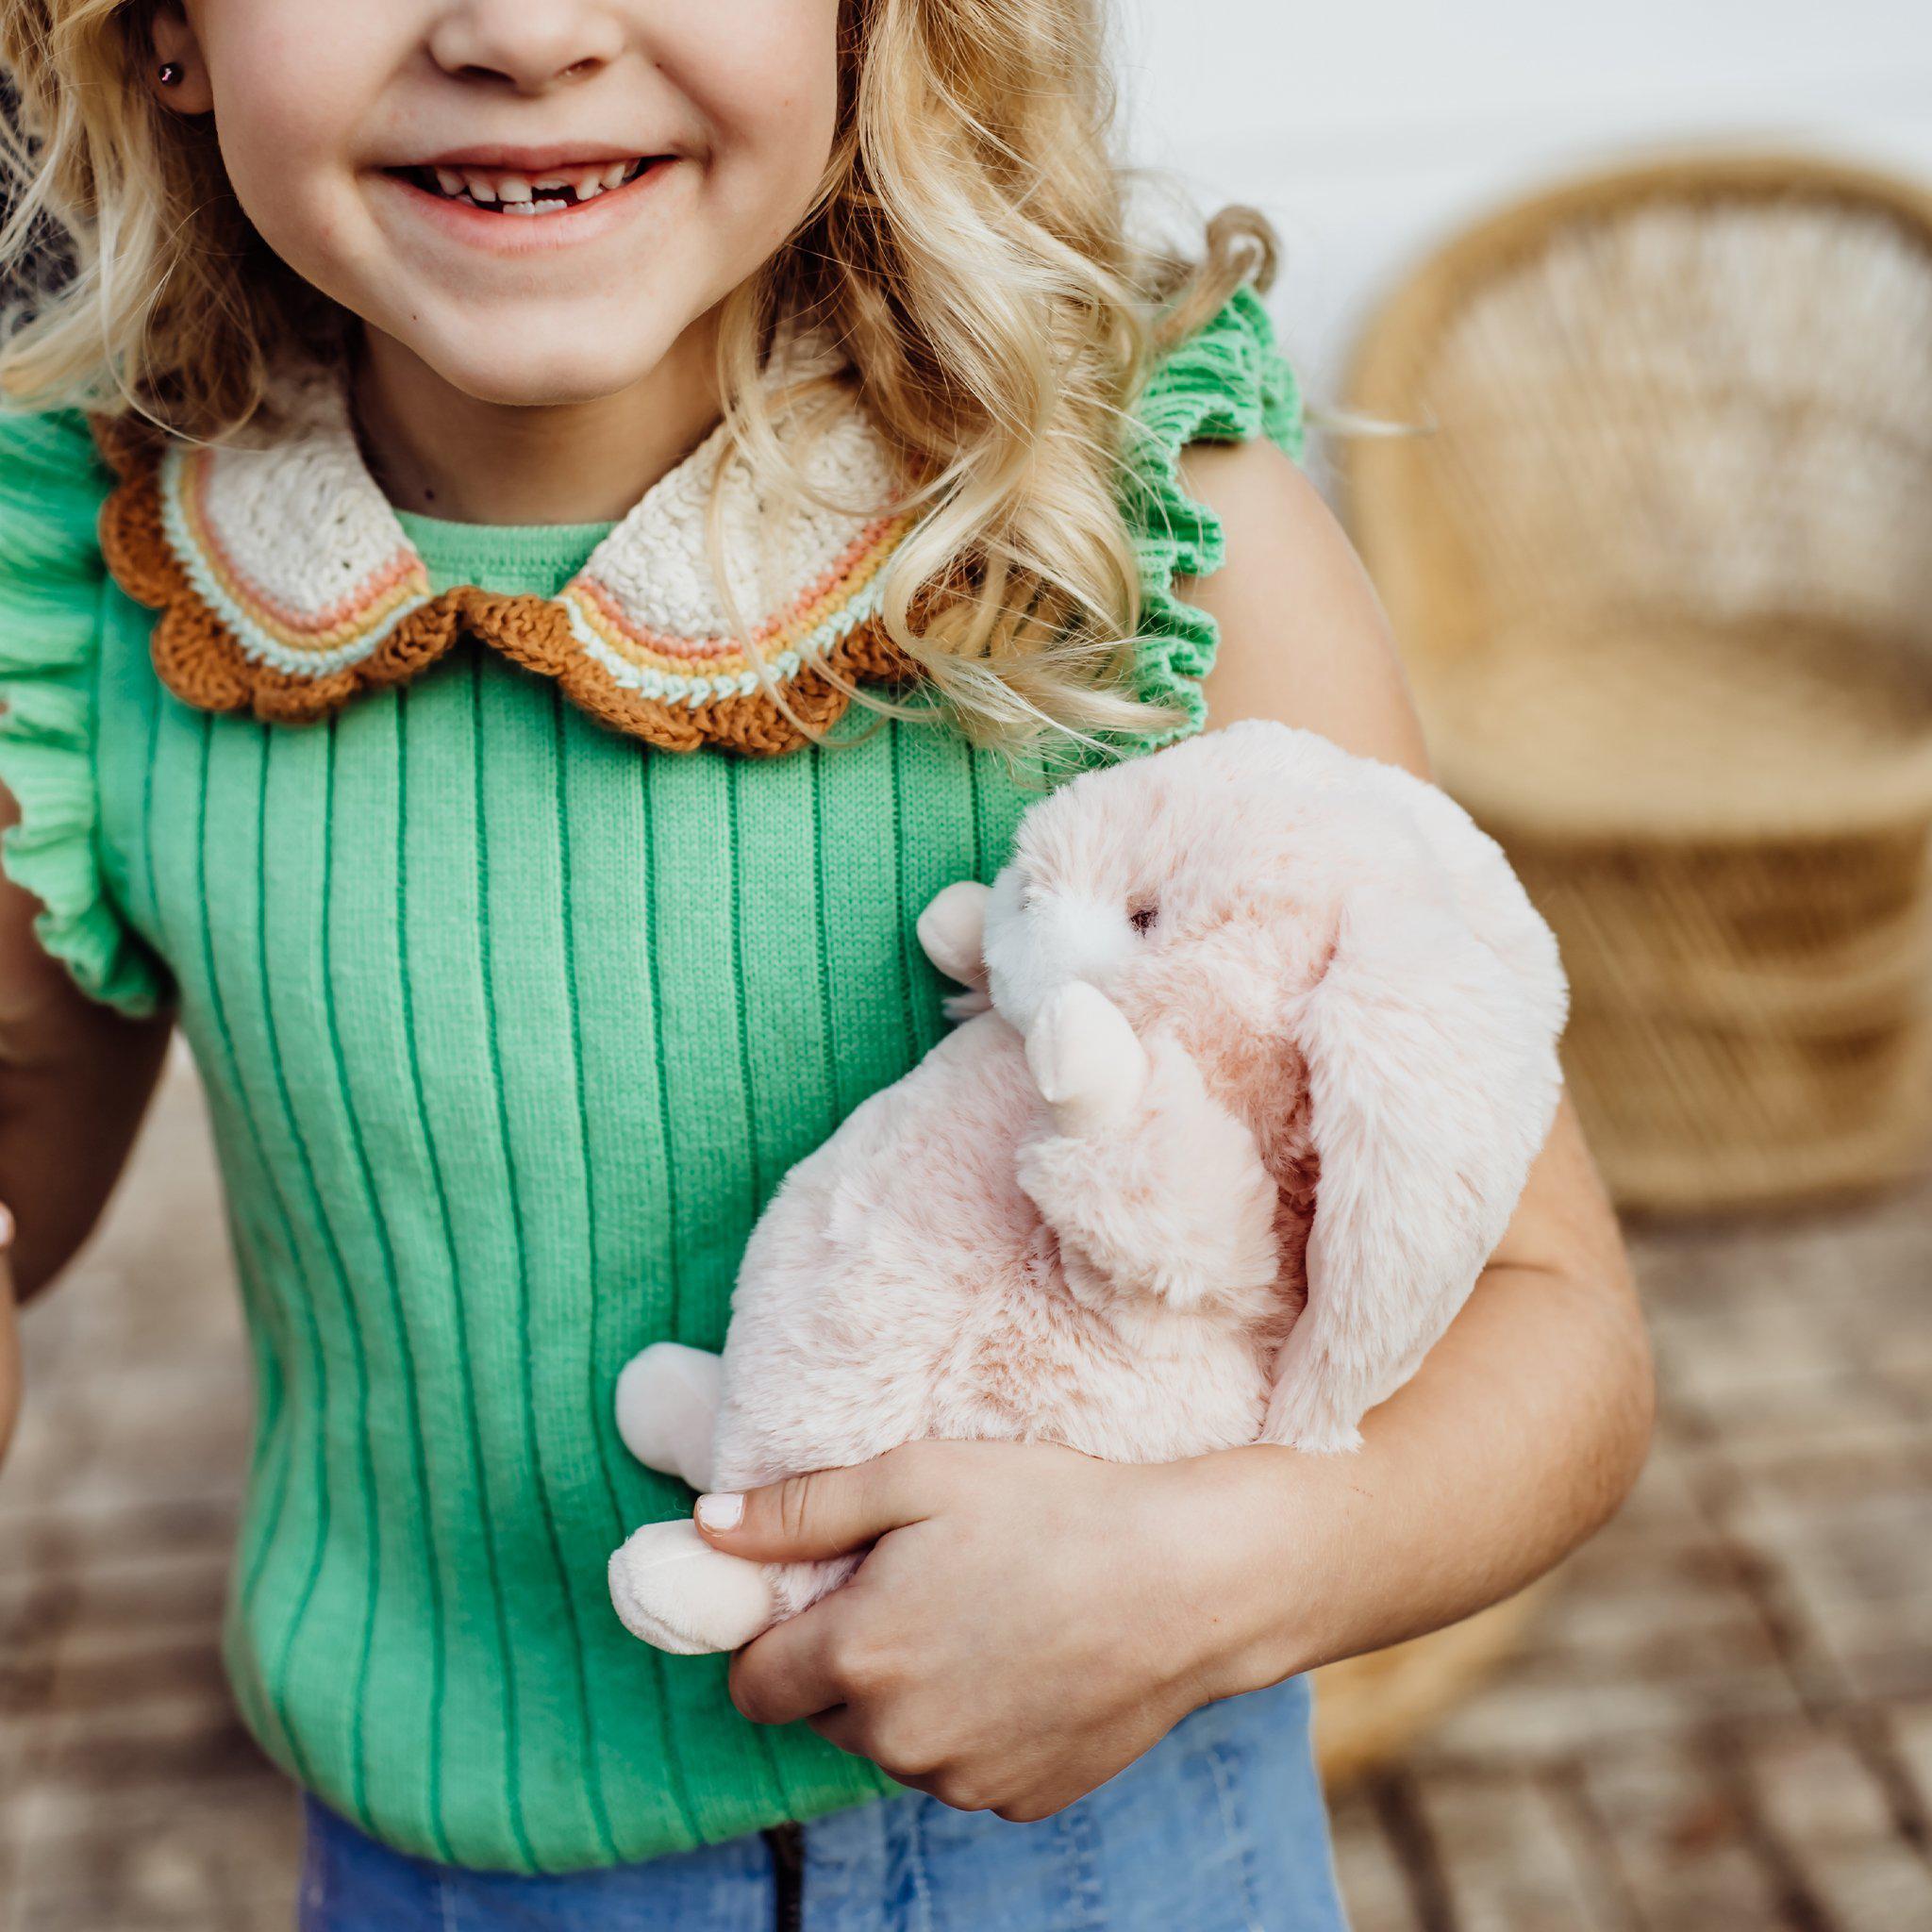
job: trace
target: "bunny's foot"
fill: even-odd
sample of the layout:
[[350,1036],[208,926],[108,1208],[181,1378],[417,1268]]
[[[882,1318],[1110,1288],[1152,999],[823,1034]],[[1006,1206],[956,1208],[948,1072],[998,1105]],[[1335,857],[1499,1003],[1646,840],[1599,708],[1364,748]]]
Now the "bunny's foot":
[[690,1519],[645,1524],[613,1554],[608,1570],[611,1599],[622,1623],[635,1635],[660,1649],[679,1656],[737,1650],[778,1622],[797,1614],[848,1578],[861,1560],[854,1556],[807,1563],[765,1564],[729,1555],[707,1543]]
[[705,1541],[690,1519],[679,1519],[642,1525],[611,1557],[608,1569],[609,1592],[620,1619],[632,1634],[664,1651],[679,1656],[736,1650],[767,1629],[780,1612],[764,1565],[721,1552]]

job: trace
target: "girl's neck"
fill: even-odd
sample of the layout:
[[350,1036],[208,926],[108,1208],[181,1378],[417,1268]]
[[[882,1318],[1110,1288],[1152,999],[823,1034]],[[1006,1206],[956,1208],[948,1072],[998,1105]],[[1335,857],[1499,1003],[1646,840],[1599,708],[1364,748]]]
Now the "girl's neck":
[[391,501],[400,508],[458,522],[513,525],[576,524],[616,521],[715,427],[723,413],[714,375],[715,318],[709,313],[691,325],[646,376],[622,391],[588,402],[520,407],[481,401],[454,387],[392,338],[367,330],[352,374],[355,414],[365,460]]

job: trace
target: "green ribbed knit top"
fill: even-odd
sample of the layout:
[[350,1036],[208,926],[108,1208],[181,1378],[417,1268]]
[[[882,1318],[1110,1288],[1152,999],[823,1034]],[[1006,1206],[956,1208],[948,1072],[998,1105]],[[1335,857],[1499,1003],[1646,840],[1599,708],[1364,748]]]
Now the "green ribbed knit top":
[[[159,684],[148,650],[154,620],[105,575],[94,520],[110,482],[77,415],[0,418],[0,774],[23,810],[3,846],[6,871],[45,903],[36,929],[89,992],[134,1013],[172,997],[207,1088],[258,1384],[258,1422],[223,1647],[241,1711],[268,1753],[330,1806],[399,1850],[470,1866],[551,1873],[645,1858],[863,1801],[893,1787],[807,1729],[754,1728],[728,1703],[723,1658],[669,1658],[629,1638],[607,1600],[607,1556],[638,1523],[686,1511],[690,1494],[629,1460],[615,1434],[611,1395],[620,1366],[654,1339],[720,1346],[736,1264],[754,1219],[788,1168],[940,1038],[941,986],[912,941],[913,919],[940,887],[997,870],[1029,791],[944,727],[892,722],[858,743],[755,759],[725,751],[661,752],[609,729],[500,655],[461,645],[408,687],[366,692],[324,723],[281,724],[189,708]],[[1121,487],[1148,595],[1142,688],[1182,702],[1195,724],[1215,626],[1172,589],[1223,560],[1219,524],[1176,486],[1175,455],[1193,438],[1301,440],[1297,393],[1259,300],[1246,288],[1161,366],[1141,398]],[[607,526],[509,528],[402,519],[434,582],[553,596]]]

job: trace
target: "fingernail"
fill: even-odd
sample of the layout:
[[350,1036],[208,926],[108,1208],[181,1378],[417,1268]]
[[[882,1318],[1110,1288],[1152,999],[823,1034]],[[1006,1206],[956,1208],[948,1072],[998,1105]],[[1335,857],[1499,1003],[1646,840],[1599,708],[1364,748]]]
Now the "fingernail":
[[695,1507],[696,1519],[702,1527],[712,1532],[727,1532],[738,1527],[744,1514],[744,1496],[738,1492],[717,1492],[701,1496]]

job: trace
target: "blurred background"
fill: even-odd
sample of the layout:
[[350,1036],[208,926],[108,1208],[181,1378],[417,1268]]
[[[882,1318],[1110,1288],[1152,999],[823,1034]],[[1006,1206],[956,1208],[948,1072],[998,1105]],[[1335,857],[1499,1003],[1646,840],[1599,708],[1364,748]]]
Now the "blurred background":
[[1828,150],[1932,174],[1932,19],[1919,0],[1625,0],[1612,8],[1562,0],[1467,0],[1453,8],[1420,0],[1360,0],[1324,7],[1299,0],[1114,0],[1125,45],[1126,103],[1135,157],[1193,184],[1205,203],[1243,199],[1263,208],[1285,235],[1291,257],[1273,306],[1312,391],[1335,402],[1357,327],[1394,276],[1461,223],[1545,181],[1658,145],[1762,143]]
[[[1322,436],[1311,458],[1388,602],[1444,780],[1502,840],[1561,935],[1577,995],[1569,1072],[1626,1218],[1658,1347],[1664,1407],[1650,1469],[1621,1518],[1546,1585],[1452,1633],[1324,1674],[1320,1723],[1356,1932],[1854,1932],[1932,1927],[1932,17],[1921,0],[1630,0],[1609,11],[1525,0],[1375,0],[1324,10],[1256,0],[1124,0],[1132,149],[1208,206],[1243,200],[1271,215],[1288,247],[1269,305],[1314,403],[1413,432]],[[192,1074],[175,1066],[105,1229],[25,1328],[29,1408],[0,1492],[0,1922],[19,1932],[262,1932],[287,1924],[296,1845],[291,1800],[234,1720],[213,1649],[250,1406],[222,1224]]]

